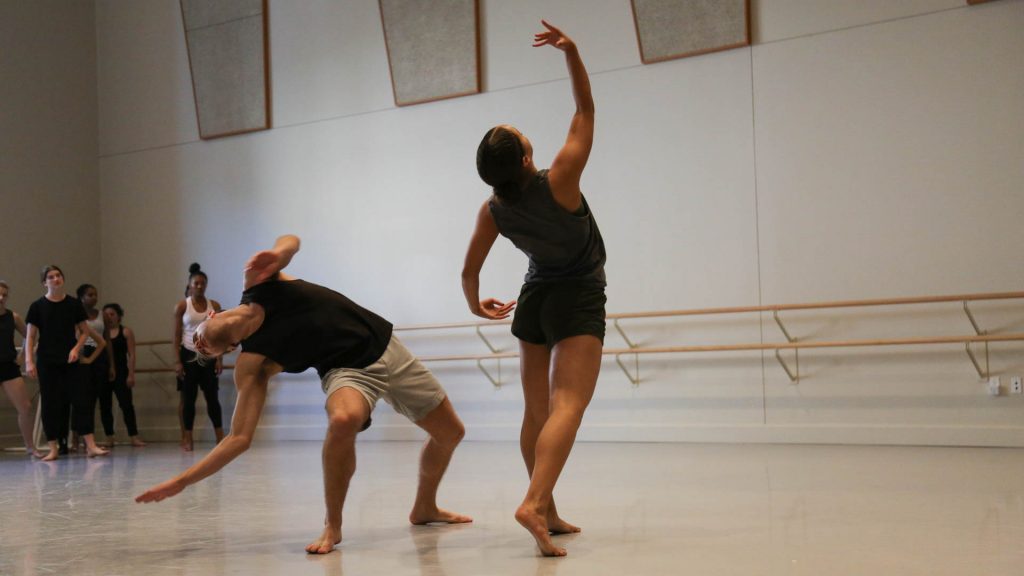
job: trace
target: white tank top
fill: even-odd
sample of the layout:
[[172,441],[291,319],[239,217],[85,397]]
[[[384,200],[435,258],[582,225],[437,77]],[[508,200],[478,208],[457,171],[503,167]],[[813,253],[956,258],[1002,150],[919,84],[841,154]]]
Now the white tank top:
[[[99,313],[95,319],[87,319],[86,321],[89,327],[93,329],[96,333],[101,335],[104,333],[105,329],[102,313]],[[85,346],[97,347],[97,344],[91,336],[87,336],[84,345]]]
[[191,297],[186,297],[186,309],[182,317],[183,330],[182,341],[182,346],[190,351],[195,352],[195,347],[193,339],[197,326],[205,320],[212,304],[207,298],[207,308],[206,312],[197,312],[193,304]]

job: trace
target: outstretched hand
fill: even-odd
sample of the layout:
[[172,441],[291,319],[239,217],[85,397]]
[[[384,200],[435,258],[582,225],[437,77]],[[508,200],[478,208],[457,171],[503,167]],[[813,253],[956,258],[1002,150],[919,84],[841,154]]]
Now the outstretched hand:
[[507,318],[515,306],[517,301],[512,301],[505,303],[493,298],[489,298],[480,301],[480,305],[476,314],[481,317],[491,320],[498,320]]
[[185,487],[181,482],[176,479],[171,479],[155,486],[135,498],[136,503],[141,503],[158,502],[170,497],[174,496],[181,492]]
[[572,39],[567,36],[558,28],[552,25],[545,20],[541,20],[542,25],[548,30],[534,35],[534,42],[533,47],[540,47],[546,45],[550,45],[563,51],[575,45]]

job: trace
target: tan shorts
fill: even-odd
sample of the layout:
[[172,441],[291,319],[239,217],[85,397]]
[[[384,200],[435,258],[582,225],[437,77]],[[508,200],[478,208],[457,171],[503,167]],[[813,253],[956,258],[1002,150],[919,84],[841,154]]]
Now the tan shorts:
[[329,371],[322,380],[322,388],[328,398],[335,392],[345,387],[353,388],[362,394],[372,412],[378,400],[382,398],[398,412],[414,422],[418,422],[443,402],[447,395],[438,381],[423,365],[396,337],[392,336],[384,353],[376,362],[362,369],[338,368]]

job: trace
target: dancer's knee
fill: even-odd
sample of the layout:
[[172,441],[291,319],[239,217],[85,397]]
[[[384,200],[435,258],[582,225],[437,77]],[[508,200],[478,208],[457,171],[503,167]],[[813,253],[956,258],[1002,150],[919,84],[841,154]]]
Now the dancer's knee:
[[355,436],[359,431],[364,423],[360,415],[352,412],[339,410],[328,413],[328,434],[335,437],[342,437]]

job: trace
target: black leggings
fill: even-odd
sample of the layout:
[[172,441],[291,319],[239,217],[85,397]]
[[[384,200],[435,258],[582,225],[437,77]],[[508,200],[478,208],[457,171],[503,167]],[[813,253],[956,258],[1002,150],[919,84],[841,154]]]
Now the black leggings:
[[88,367],[78,364],[38,362],[37,368],[42,409],[42,420],[47,441],[56,441],[62,438],[66,439],[68,434],[68,423],[69,411],[72,421],[72,429],[80,435],[93,434],[93,413],[95,406],[95,398],[91,380],[86,373]]
[[201,389],[207,406],[207,411],[212,424],[215,429],[222,429],[222,412],[218,396],[218,378],[216,374],[214,360],[204,366],[195,361],[196,354],[182,347],[180,351],[180,357],[184,370],[184,376],[181,386],[181,392],[183,403],[183,422],[185,430],[189,431],[193,430],[195,417],[195,405],[199,390]]
[[129,436],[137,436],[138,432],[132,396],[132,389],[127,386],[127,376],[119,374],[113,382],[107,380],[96,389],[100,408],[101,420],[106,436],[110,437],[114,436],[113,396],[116,395]]

